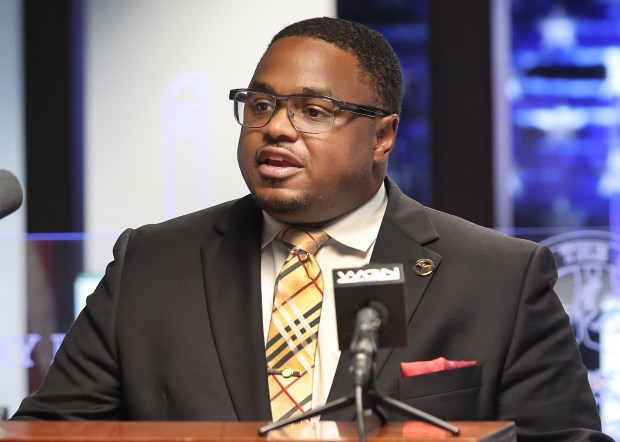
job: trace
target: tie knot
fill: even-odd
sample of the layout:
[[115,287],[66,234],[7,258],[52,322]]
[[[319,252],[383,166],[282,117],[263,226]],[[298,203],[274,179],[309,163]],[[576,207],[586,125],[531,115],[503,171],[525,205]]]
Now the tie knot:
[[329,237],[324,231],[316,229],[306,228],[301,228],[290,226],[283,229],[279,232],[278,236],[285,245],[291,249],[300,249],[311,254],[315,254],[322,245]]

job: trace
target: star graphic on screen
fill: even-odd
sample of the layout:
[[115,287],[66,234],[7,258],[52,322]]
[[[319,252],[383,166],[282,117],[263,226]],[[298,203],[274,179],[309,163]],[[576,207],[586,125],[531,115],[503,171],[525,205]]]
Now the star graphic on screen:
[[538,27],[542,37],[542,45],[551,48],[568,48],[574,46],[576,41],[576,25],[574,20],[568,16],[563,8],[554,8],[549,16],[541,20]]

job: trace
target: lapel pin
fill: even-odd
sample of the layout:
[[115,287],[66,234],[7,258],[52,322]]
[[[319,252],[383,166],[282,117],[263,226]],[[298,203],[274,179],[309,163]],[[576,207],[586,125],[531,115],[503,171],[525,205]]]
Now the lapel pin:
[[435,269],[435,265],[433,261],[429,259],[423,258],[425,259],[418,259],[413,267],[414,273],[419,276],[426,276],[432,273]]

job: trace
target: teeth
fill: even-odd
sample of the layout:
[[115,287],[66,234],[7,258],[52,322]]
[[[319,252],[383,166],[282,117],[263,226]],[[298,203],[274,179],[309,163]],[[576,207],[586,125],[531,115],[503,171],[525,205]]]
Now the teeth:
[[268,165],[276,167],[284,167],[291,164],[283,160],[268,159],[266,162]]

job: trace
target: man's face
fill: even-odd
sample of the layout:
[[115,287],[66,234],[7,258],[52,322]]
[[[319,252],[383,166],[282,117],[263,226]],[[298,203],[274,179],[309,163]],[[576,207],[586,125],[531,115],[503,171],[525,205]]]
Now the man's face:
[[[298,132],[288,118],[285,102],[280,102],[278,109],[268,124],[261,128],[242,127],[238,147],[238,162],[246,183],[265,211],[282,222],[297,224],[320,224],[329,221],[362,205],[377,191],[384,178],[388,156],[395,137],[397,122],[396,116],[370,118],[347,112],[336,112],[333,128],[326,133],[312,134]],[[352,103],[380,107],[377,99],[368,84],[360,79],[358,62],[354,56],[322,40],[303,37],[285,37],[273,43],[260,62],[249,86],[278,95],[305,93],[329,96]]]

